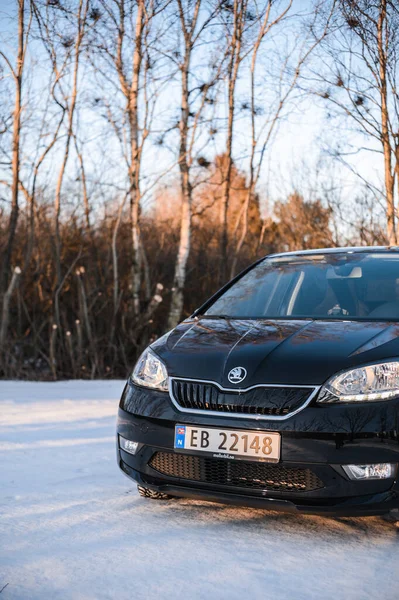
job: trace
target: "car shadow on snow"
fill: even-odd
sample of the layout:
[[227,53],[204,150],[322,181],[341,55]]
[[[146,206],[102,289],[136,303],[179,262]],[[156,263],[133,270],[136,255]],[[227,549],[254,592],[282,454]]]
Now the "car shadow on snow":
[[213,526],[221,525],[225,528],[227,524],[235,529],[268,533],[296,535],[302,538],[311,535],[317,537],[334,537],[347,538],[353,540],[354,534],[360,538],[376,537],[381,536],[385,538],[391,534],[399,543],[399,536],[395,535],[399,530],[395,524],[387,522],[380,517],[338,517],[296,514],[220,504],[212,502],[176,498],[162,501],[155,501],[137,497],[134,502],[134,509],[142,511],[148,516],[149,511],[153,516],[161,517],[166,523],[169,516],[173,522],[177,517],[182,525],[186,522],[190,527],[213,523]]

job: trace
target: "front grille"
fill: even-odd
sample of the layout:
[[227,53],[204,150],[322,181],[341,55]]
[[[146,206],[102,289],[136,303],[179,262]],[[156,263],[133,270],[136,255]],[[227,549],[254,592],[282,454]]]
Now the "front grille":
[[276,386],[258,387],[245,391],[224,391],[214,384],[172,379],[172,386],[173,398],[182,409],[212,411],[228,413],[270,416],[287,416],[302,406],[313,392],[315,388],[305,387],[280,387]]
[[323,483],[310,469],[287,467],[280,464],[273,464],[257,462],[247,462],[224,459],[218,459],[168,452],[155,452],[149,463],[149,467],[166,476],[182,479],[211,484],[258,490],[267,490],[283,492],[299,492],[312,491],[324,487]]

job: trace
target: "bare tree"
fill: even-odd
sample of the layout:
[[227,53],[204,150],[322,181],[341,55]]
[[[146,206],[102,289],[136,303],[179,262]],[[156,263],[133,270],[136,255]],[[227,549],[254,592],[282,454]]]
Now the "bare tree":
[[130,163],[129,167],[130,199],[132,237],[132,272],[133,294],[133,305],[136,316],[140,311],[139,295],[141,280],[141,260],[139,223],[140,193],[139,177],[140,173],[140,158],[138,105],[140,76],[143,53],[144,11],[144,0],[138,0],[137,5],[135,36],[133,58],[133,70],[130,83],[126,80],[123,65],[121,52],[123,40],[118,48],[116,65],[124,94],[126,98],[126,106],[129,123],[130,141]]
[[[179,148],[178,161],[180,173],[181,201],[181,215],[179,245],[175,265],[174,279],[168,321],[168,328],[174,328],[181,318],[183,307],[187,265],[190,250],[191,236],[192,205],[193,185],[191,172],[194,160],[194,148],[201,116],[212,89],[219,79],[225,55],[220,56],[218,65],[214,65],[208,80],[200,85],[195,85],[190,82],[193,77],[192,68],[193,54],[198,43],[203,43],[202,36],[221,9],[219,3],[200,20],[200,12],[202,8],[202,0],[197,0],[193,3],[176,0],[181,33],[183,38],[181,59],[178,64],[181,80],[181,105],[179,125]],[[181,51],[176,51],[179,56]]]
[[227,122],[226,147],[226,163],[223,186],[223,193],[221,207],[221,219],[222,227],[220,257],[219,279],[221,284],[225,279],[228,257],[228,213],[231,182],[231,173],[233,161],[232,155],[233,143],[233,132],[235,113],[235,95],[239,69],[242,59],[242,49],[244,29],[246,22],[246,14],[248,6],[248,0],[233,0],[233,11],[232,22],[227,21],[227,35],[228,39],[227,43],[229,55],[227,72],[228,104],[227,109],[228,113]]
[[[247,235],[248,229],[248,212],[250,203],[253,198],[256,185],[259,178],[262,160],[260,160],[255,171],[255,157],[258,141],[256,126],[256,93],[255,89],[256,79],[256,68],[258,55],[261,45],[269,31],[282,20],[289,11],[292,5],[292,0],[290,0],[280,13],[271,19],[272,0],[269,0],[263,14],[258,15],[257,20],[259,24],[257,37],[253,46],[250,68],[250,101],[251,135],[250,163],[249,168],[249,184],[242,212],[242,227],[241,234],[236,245],[230,273],[232,278],[236,271],[238,257]],[[288,98],[287,93],[280,103],[269,127],[270,134],[266,139],[266,144],[271,136],[274,126],[277,121],[284,104]],[[231,139],[227,149],[230,150],[230,163],[231,161]],[[224,243],[226,253],[227,247],[227,241],[225,238]],[[225,214],[228,203],[225,199]],[[226,236],[226,228],[224,228],[224,235]],[[296,79],[295,80],[291,89],[293,89]],[[265,152],[260,156],[263,158]]]
[[[100,33],[99,50],[105,64],[95,64],[104,81],[113,81],[113,73],[117,78],[117,83],[113,82],[118,94],[122,94],[124,101],[121,118],[108,99],[103,99],[107,109],[107,118],[121,143],[128,172],[132,247],[132,284],[133,310],[136,317],[140,311],[140,293],[142,278],[142,257],[143,251],[140,232],[140,214],[141,188],[140,184],[141,164],[144,147],[149,131],[150,106],[145,94],[145,83],[150,64],[149,60],[143,61],[148,50],[147,38],[150,32],[151,21],[156,13],[153,2],[149,0],[140,0],[136,2],[117,0],[111,3],[102,0],[101,4],[103,8],[107,25]],[[119,225],[114,232],[118,232]]]
[[12,173],[11,196],[11,207],[9,224],[8,237],[2,269],[2,280],[4,291],[7,286],[16,230],[18,221],[19,209],[20,156],[21,122],[22,100],[22,86],[27,45],[32,17],[32,12],[27,26],[26,27],[25,0],[18,0],[18,42],[16,62],[15,68],[13,65],[10,58],[0,49],[0,56],[7,65],[15,84],[15,93],[13,117],[12,138]]
[[[399,81],[398,59],[399,53],[399,14],[397,3],[390,0],[379,0],[373,3],[363,0],[352,2],[338,0],[336,4],[335,27],[334,35],[327,36],[323,45],[324,54],[321,58],[326,62],[327,70],[318,74],[319,88],[316,93],[331,104],[337,110],[336,114],[345,118],[350,118],[356,129],[366,139],[370,151],[380,151],[383,156],[384,182],[384,197],[386,209],[386,223],[387,239],[390,244],[397,244],[397,217],[396,204],[399,191],[399,98],[397,92]],[[398,187],[395,194],[396,180]]]
[[183,306],[183,295],[186,267],[190,248],[191,226],[192,185],[190,179],[190,162],[188,154],[189,108],[189,82],[190,66],[196,27],[201,4],[201,0],[196,0],[192,16],[188,11],[188,6],[184,8],[182,0],[177,0],[181,27],[184,40],[184,52],[183,61],[180,66],[181,74],[181,116],[179,126],[180,137],[179,158],[179,163],[181,183],[181,193],[182,197],[181,214],[180,239],[175,269],[174,282],[175,288],[172,295],[169,315],[168,328],[174,327],[180,319]]
[[[67,127],[64,145],[63,156],[59,168],[54,200],[54,224],[56,267],[58,285],[60,285],[62,279],[61,260],[60,217],[61,211],[61,193],[70,151],[71,142],[73,138],[74,117],[78,94],[79,70],[83,40],[87,30],[87,16],[90,4],[88,0],[79,0],[78,8],[76,16],[74,16],[76,24],[76,34],[73,46],[72,63],[72,82],[71,87],[66,89],[61,85],[61,80],[58,81],[62,97],[62,105],[67,115]],[[57,51],[53,37],[48,37],[46,41],[50,48],[53,68],[57,76],[60,72],[57,57]],[[59,321],[58,310],[56,306],[56,318],[57,324],[59,327]],[[66,39],[67,48],[69,43]]]
[[[329,33],[334,12],[335,2],[331,5],[322,28],[316,33],[316,23],[319,18],[320,3],[316,4],[311,23],[308,27],[309,35],[303,39],[295,58],[294,65],[290,64],[289,56],[283,58],[281,67],[279,65],[278,94],[266,118],[257,118],[256,75],[256,69],[258,54],[261,46],[270,32],[287,17],[291,15],[292,0],[290,0],[276,13],[272,12],[274,2],[268,2],[265,12],[259,18],[258,34],[253,45],[250,50],[251,57],[250,72],[250,107],[251,129],[251,144],[249,170],[249,183],[245,201],[241,215],[242,219],[241,233],[235,247],[230,276],[235,274],[238,257],[246,238],[248,230],[248,210],[251,202],[255,197],[255,192],[260,176],[265,155],[292,96],[297,89],[297,85],[304,67],[314,51]],[[260,119],[260,127],[256,125]]]
[[[20,187],[24,195],[29,208],[28,225],[28,232],[23,272],[29,267],[34,246],[35,238],[35,216],[36,204],[37,186],[41,169],[44,164],[46,159],[57,143],[58,139],[65,115],[65,111],[62,111],[53,129],[51,130],[52,123],[47,123],[47,106],[46,104],[43,116],[41,126],[38,132],[37,149],[37,155],[32,158],[31,165],[31,172],[30,183],[26,184],[20,179]],[[48,142],[41,146],[39,140],[49,138]]]
[[9,314],[10,304],[11,298],[15,289],[16,288],[21,271],[20,267],[15,267],[10,283],[4,295],[2,309],[2,316],[0,328],[0,352],[4,351],[4,346],[8,330],[9,322]]

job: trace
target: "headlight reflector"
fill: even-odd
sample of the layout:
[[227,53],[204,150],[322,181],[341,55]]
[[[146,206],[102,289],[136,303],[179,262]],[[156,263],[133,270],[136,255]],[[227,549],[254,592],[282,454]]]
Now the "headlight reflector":
[[147,348],[140,357],[135,367],[131,376],[132,381],[138,385],[164,391],[168,391],[169,377],[165,366],[163,363],[151,349]]
[[396,471],[396,465],[388,463],[380,463],[382,464],[362,465],[343,465],[343,468],[348,477],[352,480],[379,479],[385,479],[394,478]]
[[331,378],[325,385],[320,395],[319,402],[327,403],[342,402],[354,402],[386,400],[395,396],[399,395],[399,361],[393,361],[391,362],[381,363],[352,369],[336,375]]

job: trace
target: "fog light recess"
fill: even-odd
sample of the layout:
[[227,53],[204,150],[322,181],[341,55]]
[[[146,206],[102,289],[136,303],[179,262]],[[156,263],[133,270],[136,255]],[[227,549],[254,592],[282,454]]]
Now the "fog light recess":
[[381,464],[357,465],[342,465],[343,468],[347,476],[352,480],[366,480],[387,479],[392,478],[396,475],[397,466],[396,464],[388,463],[379,463]]
[[121,449],[130,454],[135,455],[137,451],[139,443],[134,441],[129,440],[119,435],[119,444]]

